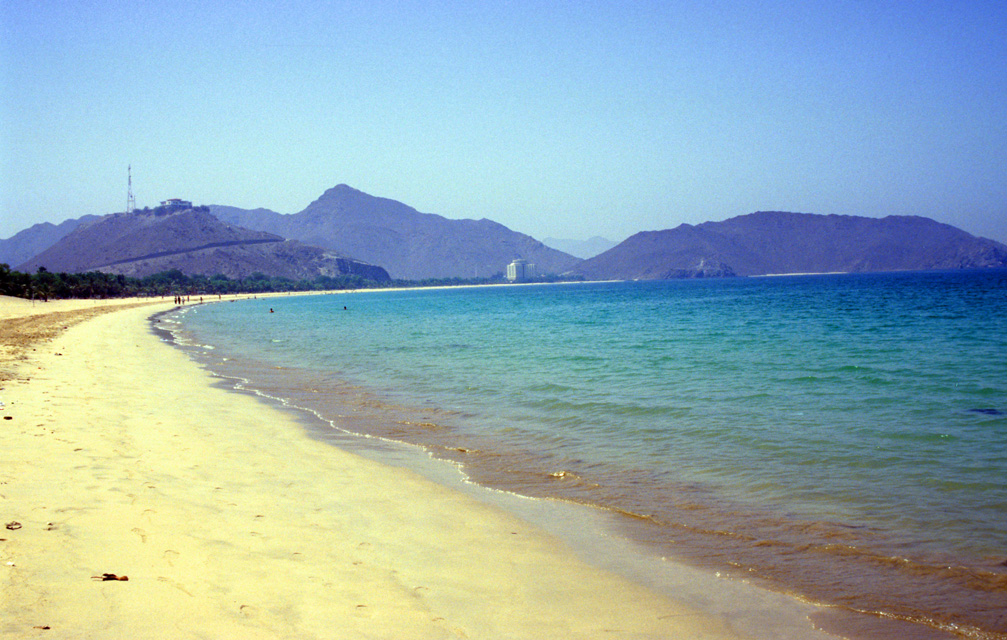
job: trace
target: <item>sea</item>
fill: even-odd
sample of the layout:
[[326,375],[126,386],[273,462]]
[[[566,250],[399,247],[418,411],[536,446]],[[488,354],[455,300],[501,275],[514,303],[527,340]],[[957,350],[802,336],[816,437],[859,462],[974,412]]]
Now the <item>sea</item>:
[[439,288],[282,296],[187,307],[159,323],[221,379],[304,411],[330,430],[368,442],[401,442],[457,467],[469,483],[537,500],[584,504],[614,515],[622,534],[654,553],[761,585],[863,619],[899,621],[921,631],[918,637],[1007,638],[1007,270],[981,270]]

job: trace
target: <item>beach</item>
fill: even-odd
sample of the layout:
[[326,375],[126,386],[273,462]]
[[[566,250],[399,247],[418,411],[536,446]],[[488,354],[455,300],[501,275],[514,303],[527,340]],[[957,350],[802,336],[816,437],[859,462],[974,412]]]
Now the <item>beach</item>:
[[[35,304],[3,298],[0,319],[10,328],[18,317],[33,316],[32,326],[53,326],[14,357],[6,346],[4,368],[15,372],[1,383],[3,446],[0,456],[0,507],[6,528],[0,531],[0,569],[3,573],[0,630],[3,637],[484,638],[724,638],[751,637],[725,615],[706,612],[586,563],[557,538],[504,511],[403,469],[383,465],[312,439],[291,414],[249,395],[226,391],[182,353],[154,336],[147,318],[172,304],[121,302],[113,313],[92,313],[113,303],[77,302]],[[73,325],[68,312],[91,316]]]

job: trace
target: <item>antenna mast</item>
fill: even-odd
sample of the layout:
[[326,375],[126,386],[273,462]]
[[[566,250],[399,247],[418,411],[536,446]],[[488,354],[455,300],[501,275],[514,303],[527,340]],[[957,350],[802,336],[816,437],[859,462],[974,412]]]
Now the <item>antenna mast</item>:
[[128,165],[128,187],[127,198],[126,213],[132,213],[135,209],[135,199],[132,191],[131,174],[131,165]]

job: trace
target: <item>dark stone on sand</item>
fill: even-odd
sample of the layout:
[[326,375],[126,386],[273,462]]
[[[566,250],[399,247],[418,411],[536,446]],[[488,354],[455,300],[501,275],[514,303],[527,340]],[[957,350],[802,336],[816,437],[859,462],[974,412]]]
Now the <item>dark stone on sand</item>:
[[128,577],[124,575],[120,576],[112,573],[104,573],[99,576],[92,576],[92,580],[99,581],[128,581]]

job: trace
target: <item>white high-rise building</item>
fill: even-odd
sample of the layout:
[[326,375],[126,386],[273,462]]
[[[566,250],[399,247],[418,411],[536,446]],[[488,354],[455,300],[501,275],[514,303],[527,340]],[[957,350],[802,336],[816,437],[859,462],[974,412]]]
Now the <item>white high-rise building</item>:
[[507,267],[506,279],[512,282],[521,282],[533,279],[536,275],[535,270],[535,265],[519,258],[512,261]]

